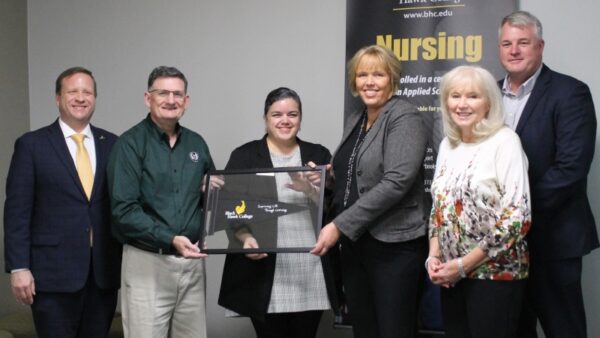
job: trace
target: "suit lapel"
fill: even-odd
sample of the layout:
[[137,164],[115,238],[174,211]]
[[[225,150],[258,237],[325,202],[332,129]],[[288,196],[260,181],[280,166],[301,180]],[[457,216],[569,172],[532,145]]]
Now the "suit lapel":
[[383,108],[376,120],[371,127],[369,131],[365,137],[363,144],[360,149],[358,154],[357,161],[358,163],[364,152],[369,148],[369,144],[373,142],[378,133],[382,130],[384,123],[385,117],[389,111],[398,101],[396,97],[392,97],[386,104]]
[[307,148],[305,143],[299,138],[297,138],[297,142],[299,146],[300,150],[301,160],[301,165],[304,166],[308,161],[315,160],[313,154],[309,151],[312,149]]
[[91,198],[95,195],[104,182],[104,168],[106,168],[106,165],[110,151],[109,146],[106,135],[101,131],[93,126],[90,125],[93,134],[95,146],[96,160],[96,165],[94,177],[94,181]]
[[256,167],[263,168],[273,168],[273,165],[268,147],[267,140],[267,135],[266,135],[262,138],[257,154],[257,164],[260,164]]
[[524,128],[530,118],[533,114],[538,104],[544,95],[547,87],[550,81],[551,75],[549,68],[544,64],[543,67],[531,93],[529,98],[524,108],[516,128],[516,134],[521,135]]
[[54,149],[57,156],[63,164],[71,177],[83,196],[86,196],[82,186],[76,169],[75,164],[67,146],[65,139],[57,119],[56,122],[51,125],[48,130],[49,132],[49,139],[50,143]]
[[344,128],[342,139],[335,151],[333,155],[333,157],[334,157],[341,147],[346,141],[352,132],[356,125],[362,117],[363,115],[363,110],[359,110],[361,111],[357,111],[349,116],[348,117],[346,121],[346,124]]

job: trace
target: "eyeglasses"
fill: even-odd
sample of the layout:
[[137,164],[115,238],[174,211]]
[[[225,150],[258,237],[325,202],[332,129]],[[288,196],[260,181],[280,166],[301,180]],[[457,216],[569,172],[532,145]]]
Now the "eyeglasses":
[[153,89],[148,91],[149,93],[154,94],[155,94],[162,99],[167,99],[172,93],[174,98],[174,99],[178,101],[183,101],[186,96],[185,92],[179,91],[173,91],[161,89]]

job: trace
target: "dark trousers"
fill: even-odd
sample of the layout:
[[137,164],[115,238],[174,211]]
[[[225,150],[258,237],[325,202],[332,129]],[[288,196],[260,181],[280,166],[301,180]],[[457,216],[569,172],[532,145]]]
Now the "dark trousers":
[[513,338],[516,334],[521,306],[526,284],[526,280],[510,281],[503,281],[464,279],[451,288],[441,288],[441,304],[446,338]]
[[83,289],[72,293],[48,292],[36,292],[33,303],[31,307],[36,330],[40,338],[106,338],[111,324],[116,307],[118,290],[116,289],[105,290],[98,288],[93,277],[92,268]]
[[582,262],[581,256],[575,258],[543,261],[531,259],[529,280],[523,306],[523,311],[520,321],[518,338],[536,338],[537,319],[539,319],[546,338],[560,338],[564,337],[575,338],[587,338],[586,319],[581,284]]
[[306,311],[304,312],[278,313],[266,314],[264,321],[255,318],[251,318],[255,330],[257,334],[257,338],[315,338],[323,311]]
[[425,237],[398,243],[385,243],[374,238],[367,233],[354,243],[343,235],[341,241],[341,256],[342,276],[350,318],[355,338],[406,338],[415,337],[417,331],[418,305],[419,295],[423,284],[424,270],[423,263],[426,257],[427,243]]

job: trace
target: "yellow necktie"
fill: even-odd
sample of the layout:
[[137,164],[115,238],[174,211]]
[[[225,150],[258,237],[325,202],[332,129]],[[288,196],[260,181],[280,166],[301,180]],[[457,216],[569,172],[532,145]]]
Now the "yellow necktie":
[[88,200],[90,200],[94,180],[94,176],[89,155],[86,148],[84,144],[85,135],[81,134],[74,134],[70,137],[77,143],[76,160],[76,166],[78,174]]

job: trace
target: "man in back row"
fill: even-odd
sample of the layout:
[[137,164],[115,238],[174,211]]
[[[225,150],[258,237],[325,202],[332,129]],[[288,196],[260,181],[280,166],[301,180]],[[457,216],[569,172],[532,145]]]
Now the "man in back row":
[[571,338],[586,337],[586,320],[581,285],[582,257],[599,246],[595,223],[587,196],[587,178],[593,158],[596,134],[596,116],[592,99],[588,86],[574,78],[550,70],[542,61],[544,45],[541,22],[529,12],[517,11],[504,18],[499,29],[499,56],[507,74],[501,85],[506,113],[506,122],[520,137],[525,152],[529,160],[529,178],[531,190],[532,226],[527,238],[530,250],[530,274],[519,329],[519,337],[524,338],[536,337],[536,326],[538,317],[547,338]]
[[187,80],[182,72],[173,67],[159,66],[151,72],[144,98],[150,112],[144,120],[124,133],[116,143],[111,154],[107,170],[113,220],[113,233],[124,245],[121,289],[123,322],[125,337],[155,338],[174,337],[206,337],[204,260],[197,244],[202,226],[201,191],[203,177],[208,170],[214,167],[207,145],[201,136],[178,124],[189,103],[187,92]]

